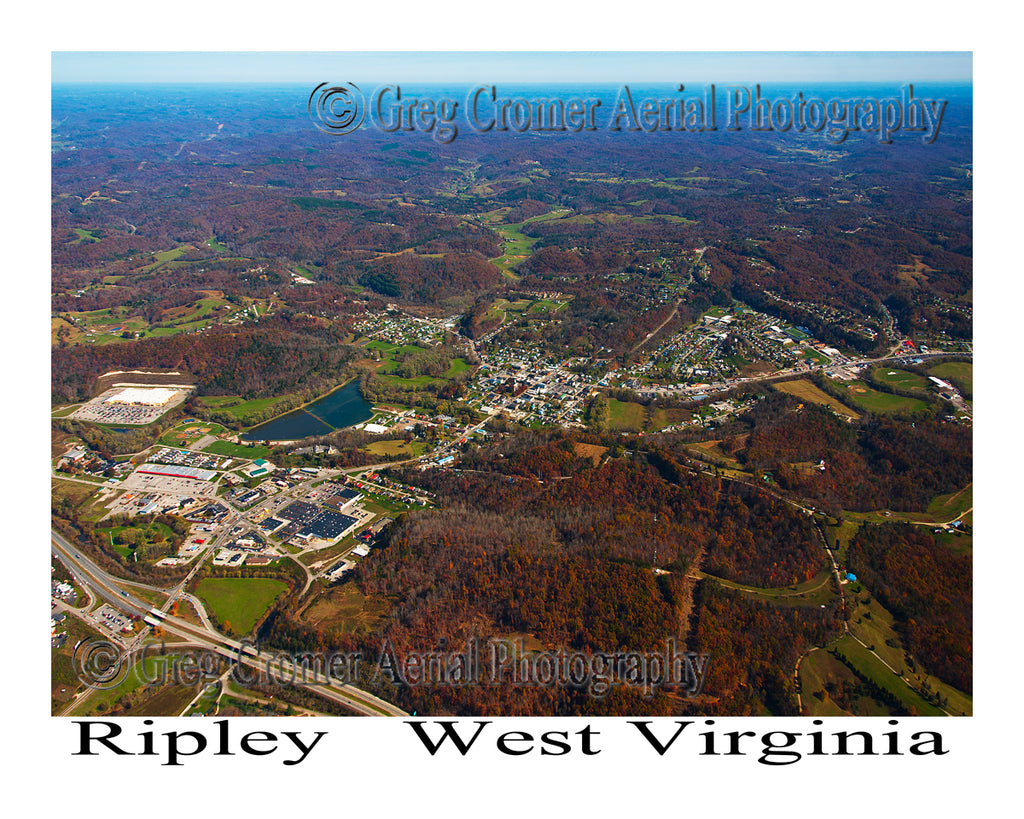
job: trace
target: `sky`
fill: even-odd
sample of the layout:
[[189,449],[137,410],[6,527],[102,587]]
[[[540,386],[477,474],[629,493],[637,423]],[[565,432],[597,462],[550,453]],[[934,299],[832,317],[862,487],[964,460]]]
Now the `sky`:
[[113,52],[54,51],[51,58],[52,83],[101,83],[224,82],[307,83],[311,81],[432,82],[645,82],[779,82],[882,81],[913,82],[939,81],[970,82],[972,78],[971,52],[461,52],[173,52],[169,51]]

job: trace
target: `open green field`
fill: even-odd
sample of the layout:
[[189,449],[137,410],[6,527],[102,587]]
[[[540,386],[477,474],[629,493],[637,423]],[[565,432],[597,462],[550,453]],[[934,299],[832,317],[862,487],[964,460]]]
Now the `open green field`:
[[556,301],[546,299],[537,300],[527,311],[527,315],[562,310],[567,306],[568,302]]
[[453,377],[470,369],[471,365],[463,358],[456,358],[451,360],[449,367],[446,373],[446,377]]
[[921,716],[943,716],[941,710],[925,700],[899,677],[882,663],[877,657],[855,640],[852,636],[847,635],[839,639],[834,645],[864,677],[872,681],[884,690],[892,694],[900,700],[906,708]]
[[691,423],[693,420],[693,413],[688,410],[679,408],[658,408],[653,412],[651,430],[659,430],[671,425],[682,423]]
[[844,520],[836,526],[830,525],[825,526],[825,533],[837,561],[841,564],[847,563],[847,554],[850,542],[862,524],[858,521]]
[[926,377],[908,371],[883,367],[875,367],[872,371],[875,378],[884,383],[910,390],[926,391],[930,383]]
[[969,509],[973,508],[973,484],[969,484],[961,490],[934,498],[927,508],[927,514],[939,522],[950,521],[961,516]]
[[158,443],[167,446],[183,448],[188,448],[206,435],[218,435],[228,431],[221,425],[213,422],[194,421],[177,425],[167,431],[158,439]]
[[377,378],[384,383],[400,387],[411,388],[421,388],[433,384],[440,383],[442,379],[437,378],[427,375],[422,375],[409,378],[404,378],[396,375],[382,374]]
[[810,381],[803,379],[793,381],[789,381],[771,384],[778,391],[787,393],[803,401],[820,404],[832,408],[837,414],[851,417],[855,420],[861,416],[856,412],[825,393]]
[[233,632],[240,635],[248,634],[258,620],[281,594],[287,591],[288,586],[285,582],[271,578],[203,578],[196,588],[196,595],[203,600],[207,608],[217,619],[222,626],[229,624]]
[[[891,666],[903,672],[903,676],[910,680],[912,688],[900,680],[901,686],[913,694],[913,698],[903,698],[908,705],[914,704],[921,696],[912,689],[928,688],[941,694],[949,703],[943,707],[952,714],[972,714],[973,703],[970,696],[926,673],[920,666],[914,667],[908,662],[903,641],[894,626],[895,620],[889,611],[862,587],[858,593],[849,595],[854,604],[851,609],[850,632],[864,643],[874,649],[875,653]],[[861,651],[869,655],[862,646]],[[851,587],[860,587],[859,583]]]
[[610,397],[609,402],[609,428],[614,431],[628,431],[635,432],[643,430],[646,418],[646,406],[633,402],[623,402]]
[[405,388],[420,388],[433,384],[440,383],[446,379],[451,378],[472,368],[464,358],[455,358],[450,361],[449,366],[443,377],[436,377],[428,375],[421,375],[410,378],[404,378],[398,375],[394,374],[399,365],[397,358],[404,355],[414,354],[423,352],[423,348],[413,345],[400,345],[379,341],[373,341],[366,345],[366,349],[379,351],[381,355],[381,361],[376,370],[377,376],[382,382]]
[[77,234],[78,238],[72,242],[72,244],[97,243],[102,241],[92,233],[92,231],[80,228],[74,228],[75,233]]
[[521,313],[527,310],[533,302],[531,299],[524,298],[511,302],[502,298],[500,298],[495,301],[493,306],[497,309],[507,312],[517,312]]
[[395,356],[401,354],[414,353],[422,351],[422,348],[415,345],[401,345],[379,340],[374,340],[365,345],[366,349],[380,351],[383,358],[389,361],[393,361]]
[[64,407],[51,413],[51,418],[60,418],[68,416],[82,405],[80,404],[72,404]]
[[925,401],[915,398],[896,395],[875,390],[862,381],[855,380],[848,382],[833,382],[839,389],[844,390],[849,396],[849,400],[859,408],[869,412],[878,413],[911,413],[926,409],[928,405]]
[[800,663],[799,674],[802,704],[809,716],[818,717],[852,715],[853,707],[849,711],[843,708],[831,698],[825,686],[831,682],[840,682],[850,685],[856,684],[856,677],[849,669],[825,650],[818,649],[809,653]]
[[[501,256],[490,259],[491,263],[496,265],[504,275],[514,280],[519,280],[512,270],[528,257],[534,244],[538,242],[540,238],[528,236],[522,233],[522,228],[529,223],[561,218],[570,211],[562,209],[536,216],[515,224],[497,224],[493,221],[501,211],[497,211],[482,215],[489,217],[485,220],[490,222],[493,228],[503,239]],[[507,212],[506,208],[500,210]]]
[[959,382],[963,384],[967,392],[965,398],[973,398],[973,366],[971,362],[946,362],[929,368],[928,372],[933,375],[939,378],[955,378]]
[[227,441],[219,440],[203,448],[204,452],[228,457],[254,460],[267,457],[271,448],[258,443],[251,444],[244,444]]
[[245,400],[238,396],[201,396],[196,399],[205,407],[223,413],[245,425],[254,414],[261,413],[277,404],[293,397],[289,395],[275,397]]

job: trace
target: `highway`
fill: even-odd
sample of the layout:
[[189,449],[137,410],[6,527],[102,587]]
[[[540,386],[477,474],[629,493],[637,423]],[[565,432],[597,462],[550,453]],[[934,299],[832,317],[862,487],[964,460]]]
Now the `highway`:
[[[166,615],[162,618],[162,628],[191,642],[216,652],[253,670],[261,672],[269,670],[275,679],[290,679],[295,669],[287,660],[277,655],[253,649],[244,644],[226,637],[207,627],[197,626],[178,617]],[[90,560],[58,533],[51,529],[51,553],[59,558],[75,576],[79,583],[89,587],[93,594],[121,610],[143,618],[154,607],[118,587],[116,578],[112,577]],[[402,709],[354,686],[331,681],[321,675],[310,673],[311,681],[293,683],[298,687],[306,688],[325,698],[341,704],[359,714],[369,716],[408,716]],[[133,642],[125,644],[129,647],[138,647],[142,639],[141,633]]]

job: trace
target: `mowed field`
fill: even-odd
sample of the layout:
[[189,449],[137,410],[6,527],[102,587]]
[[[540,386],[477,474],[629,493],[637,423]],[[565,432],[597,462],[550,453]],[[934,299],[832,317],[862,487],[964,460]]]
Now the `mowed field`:
[[207,608],[217,619],[220,624],[229,623],[233,632],[241,635],[248,634],[261,616],[266,612],[277,597],[288,589],[288,585],[282,581],[271,578],[204,578],[197,586],[196,593],[203,601]]
[[880,367],[874,369],[873,373],[878,380],[886,384],[910,390],[919,390],[923,392],[928,388],[930,382],[924,376],[903,370]]
[[268,408],[279,402],[284,403],[286,399],[292,399],[291,394],[277,397],[244,400],[239,396],[201,396],[197,399],[201,404],[210,409],[222,412],[244,425],[248,425],[249,418],[258,413],[262,413]]
[[801,380],[781,382],[773,384],[774,389],[791,395],[803,401],[824,405],[830,407],[838,414],[851,417],[856,420],[860,418],[860,414],[825,393],[810,381],[801,378]]
[[922,410],[927,407],[927,402],[916,398],[901,396],[875,390],[862,381],[855,380],[850,382],[835,382],[838,388],[847,391],[850,397],[850,402],[865,411],[882,414],[891,413],[910,413]]
[[928,369],[929,373],[939,378],[954,378],[964,385],[967,391],[965,398],[972,398],[973,394],[973,365],[969,362],[946,362]]

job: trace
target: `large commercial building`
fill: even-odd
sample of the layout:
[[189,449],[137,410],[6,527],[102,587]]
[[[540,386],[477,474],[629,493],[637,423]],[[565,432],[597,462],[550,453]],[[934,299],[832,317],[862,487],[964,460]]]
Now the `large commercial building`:
[[160,406],[171,400],[178,391],[174,389],[160,388],[144,388],[130,387],[121,390],[107,398],[104,403],[129,404],[151,406]]
[[137,474],[154,475],[169,477],[187,478],[208,481],[215,477],[217,473],[211,470],[201,469],[178,464],[169,464],[146,463],[138,468]]

